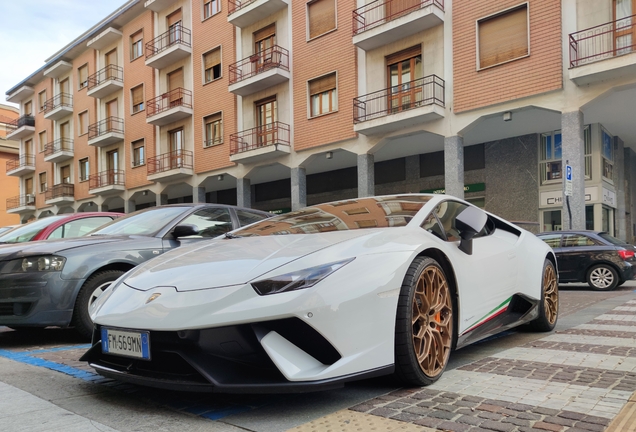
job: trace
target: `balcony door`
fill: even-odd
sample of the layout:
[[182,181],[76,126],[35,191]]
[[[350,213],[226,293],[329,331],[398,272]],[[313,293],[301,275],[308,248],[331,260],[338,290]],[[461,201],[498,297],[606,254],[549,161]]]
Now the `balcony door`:
[[620,55],[629,53],[633,51],[633,47],[636,42],[636,26],[632,17],[636,12],[636,0],[614,0],[614,18],[615,22],[614,33],[614,45],[615,55]]
[[107,164],[107,185],[114,185],[118,184],[119,166],[118,149],[117,149],[107,152],[107,156],[106,160]]
[[60,175],[61,183],[64,184],[70,184],[71,182],[71,170],[70,165],[65,165],[60,168]]
[[69,78],[67,78],[59,82],[60,100],[53,105],[59,105],[66,106],[71,104],[70,96],[71,97]]
[[266,27],[254,32],[253,36],[254,42],[254,55],[250,58],[252,65],[252,69],[254,72],[258,72],[276,63],[278,59],[273,59],[273,48],[276,43],[276,27],[274,22]]
[[34,154],[33,141],[30,139],[25,141],[24,148],[25,162],[28,165],[35,163],[31,161],[31,157],[35,155]]
[[422,77],[421,50],[420,46],[416,46],[391,55],[386,58],[387,64],[388,92],[388,109],[391,114],[412,108],[422,100],[422,87],[419,82],[414,81]]
[[169,107],[181,106],[183,103],[183,95],[180,89],[184,88],[184,81],[183,68],[180,68],[168,74],[167,78],[168,80]]
[[67,148],[67,139],[71,139],[70,122],[69,123],[68,121],[61,124],[60,123],[59,131],[60,143],[59,148],[52,150],[54,151],[58,151],[63,150]]
[[174,169],[182,167],[182,163],[184,143],[184,132],[183,128],[178,128],[180,129],[173,130],[169,132],[169,136],[170,154],[169,159],[170,169]]
[[[103,77],[105,80],[112,79],[116,78],[116,72],[115,67],[118,63],[117,58],[117,51],[118,50],[114,49],[105,54],[105,66],[107,67],[105,76]],[[114,67],[108,67],[112,65]]]
[[275,143],[276,133],[277,111],[277,105],[276,96],[256,102],[257,129],[256,132],[256,145],[260,147]]
[[167,16],[168,38],[168,44],[171,45],[178,42],[182,40],[182,12],[180,8],[178,10]]
[[107,120],[105,126],[105,130],[99,132],[103,133],[115,131],[117,128],[118,108],[117,98],[106,103],[105,107],[106,109],[106,118]]
[[25,179],[25,184],[24,182],[25,187],[25,191],[24,191],[26,195],[33,195],[34,193],[33,183],[33,179],[32,177],[30,178]]

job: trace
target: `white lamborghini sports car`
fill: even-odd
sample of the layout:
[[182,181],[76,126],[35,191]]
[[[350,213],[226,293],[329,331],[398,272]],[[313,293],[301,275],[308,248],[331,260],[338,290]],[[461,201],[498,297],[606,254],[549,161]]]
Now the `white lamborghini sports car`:
[[558,318],[558,294],[556,260],[550,247],[531,233],[458,199],[443,195],[408,194],[355,199],[312,206],[252,224],[217,239],[175,249],[136,267],[112,284],[93,303],[90,314],[95,324],[92,348],[82,357],[100,374],[120,380],[155,387],[193,391],[236,392],[298,392],[338,387],[347,381],[393,373],[407,385],[428,385],[442,376],[452,350],[524,323],[537,331],[552,331]]

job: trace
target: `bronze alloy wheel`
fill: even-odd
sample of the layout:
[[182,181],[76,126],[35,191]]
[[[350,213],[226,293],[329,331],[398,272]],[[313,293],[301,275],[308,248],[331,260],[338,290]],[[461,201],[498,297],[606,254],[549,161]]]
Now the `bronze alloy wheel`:
[[439,265],[427,265],[421,273],[416,285],[412,305],[412,341],[417,361],[423,373],[428,377],[432,378],[442,374],[451,352],[453,329],[453,313],[451,293],[445,276]]
[[554,325],[557,321],[558,313],[559,301],[558,286],[555,269],[552,265],[546,265],[544,268],[543,283],[545,316],[550,325]]

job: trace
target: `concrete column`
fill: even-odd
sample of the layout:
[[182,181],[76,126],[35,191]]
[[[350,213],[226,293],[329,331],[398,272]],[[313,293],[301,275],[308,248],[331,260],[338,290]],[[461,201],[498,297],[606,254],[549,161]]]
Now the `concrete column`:
[[194,188],[193,186],[193,203],[205,203],[205,188],[203,187],[199,187],[195,186]]
[[624,142],[619,137],[615,137],[614,146],[614,151],[615,181],[617,202],[616,215],[616,232],[615,230],[616,237],[624,241],[628,240],[627,239],[626,214],[625,179],[624,150]]
[[251,208],[251,184],[249,178],[237,178],[237,206],[242,207]]
[[136,203],[132,200],[124,200],[124,211],[126,214],[134,212],[136,209]]
[[572,112],[562,113],[561,127],[562,131],[562,143],[563,187],[565,190],[565,166],[569,164],[572,168],[572,182],[573,194],[569,199],[569,206],[571,213],[571,218],[568,210],[567,201],[565,195],[563,200],[564,204],[562,213],[563,229],[583,230],[586,226],[585,221],[585,187],[584,178],[585,174],[584,155],[584,125],[583,114],[580,110]]
[[291,195],[292,211],[298,210],[300,208],[307,206],[306,175],[306,171],[304,167],[291,168]]
[[445,185],[446,194],[454,196],[463,199],[464,197],[464,166],[463,137],[459,136],[454,136],[450,137],[445,137],[444,142]]
[[166,194],[157,194],[156,197],[156,204],[157,206],[162,205],[166,205],[168,202],[168,195]]
[[375,190],[374,186],[375,182],[374,175],[374,154],[363,154],[358,156],[357,161],[358,185],[358,198],[366,197],[375,195]]

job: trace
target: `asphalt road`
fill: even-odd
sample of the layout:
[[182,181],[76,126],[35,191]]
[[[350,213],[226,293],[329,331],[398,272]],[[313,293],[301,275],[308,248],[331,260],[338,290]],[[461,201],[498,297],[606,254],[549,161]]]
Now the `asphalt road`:
[[[0,326],[0,384],[0,397],[34,396],[49,403],[48,408],[59,408],[61,412],[87,421],[98,430],[134,431],[138,430],[169,431],[283,431],[306,423],[334,412],[356,406],[365,408],[365,404],[399,388],[389,377],[348,384],[343,389],[299,395],[212,395],[162,391],[124,384],[102,378],[77,360],[87,347],[86,343],[76,336],[73,330],[52,328],[37,332],[14,331]],[[636,298],[636,281],[632,281],[612,292],[597,292],[589,290],[586,285],[561,285],[560,290],[560,316],[556,334],[586,323]],[[507,350],[527,346],[547,335],[517,331],[511,331],[453,353],[449,366],[441,382],[448,376],[475,363],[503,355]],[[38,417],[54,411],[17,411],[9,404],[0,402],[0,420],[4,425],[1,430],[33,430],[29,422],[41,422]],[[49,427],[40,430],[58,430],[52,422]],[[88,430],[82,425],[76,430]]]

